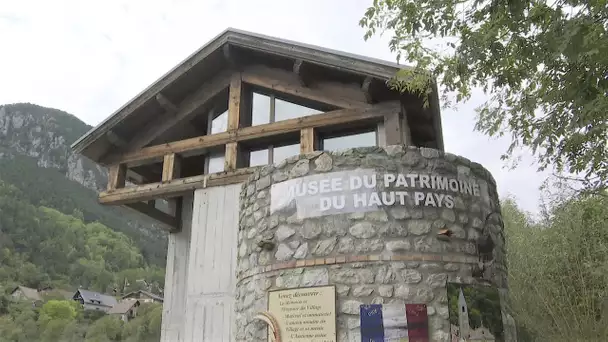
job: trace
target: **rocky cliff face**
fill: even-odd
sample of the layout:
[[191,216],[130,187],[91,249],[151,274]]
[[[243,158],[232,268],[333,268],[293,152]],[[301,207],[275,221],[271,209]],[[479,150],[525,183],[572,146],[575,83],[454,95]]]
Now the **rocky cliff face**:
[[22,104],[0,105],[0,181],[14,185],[29,197],[30,202],[37,205],[50,207],[69,215],[75,211],[82,212],[86,222],[98,221],[115,230],[126,234],[138,245],[149,264],[164,265],[166,254],[166,234],[156,221],[122,208],[102,206],[97,202],[97,193],[105,188],[107,183],[107,174],[105,170],[88,159],[75,154],[70,150],[70,145],[91,128],[74,116],[62,111],[31,104]]
[[70,148],[71,143],[91,128],[72,115],[55,109],[46,108],[31,104],[0,105],[0,145],[4,150],[1,155],[2,158],[10,158],[15,153],[35,158],[39,167],[59,169],[69,179],[75,181],[92,190],[99,191],[104,188],[107,181],[107,174],[105,170],[89,160],[73,153]]

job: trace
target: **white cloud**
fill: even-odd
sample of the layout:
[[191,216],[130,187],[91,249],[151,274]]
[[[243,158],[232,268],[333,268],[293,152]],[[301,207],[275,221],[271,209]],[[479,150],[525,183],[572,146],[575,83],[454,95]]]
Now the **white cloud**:
[[[96,2],[77,0],[47,1],[22,0],[3,2],[0,13],[0,103],[29,102],[61,109],[74,114],[90,125],[98,123],[186,57],[226,28],[231,27],[388,60],[396,59],[388,48],[388,37],[376,37],[367,42],[363,41],[364,30],[358,26],[358,21],[372,1],[358,0],[310,0],[303,2],[279,0],[219,0],[205,1],[183,0],[109,0]],[[536,211],[539,193],[537,189],[546,175],[537,173],[534,165],[528,165],[532,159],[528,155],[518,169],[511,171],[503,169],[504,163],[499,158],[508,145],[508,139],[490,139],[479,133],[473,131],[475,106],[485,101],[483,95],[476,95],[470,103],[460,105],[456,111],[443,111],[443,123],[446,149],[483,164],[493,173],[497,181],[501,195],[513,194],[527,210]]]

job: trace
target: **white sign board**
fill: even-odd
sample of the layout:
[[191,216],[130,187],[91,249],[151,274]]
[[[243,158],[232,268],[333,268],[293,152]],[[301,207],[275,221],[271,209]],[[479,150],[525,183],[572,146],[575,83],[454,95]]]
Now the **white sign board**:
[[312,175],[273,184],[271,188],[271,213],[293,207],[297,208],[297,217],[305,218],[345,213],[373,211],[389,206],[404,206],[411,199],[415,206],[429,206],[450,209],[454,207],[454,198],[461,195],[479,197],[484,194],[487,199],[487,186],[484,182],[482,187],[474,178],[462,176],[454,177],[424,173],[379,173],[372,169],[359,169],[350,171],[342,171]]

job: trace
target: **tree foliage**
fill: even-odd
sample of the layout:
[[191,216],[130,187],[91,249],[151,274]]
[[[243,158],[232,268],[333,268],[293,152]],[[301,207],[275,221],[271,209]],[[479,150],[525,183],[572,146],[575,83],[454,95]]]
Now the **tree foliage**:
[[160,337],[160,319],[162,311],[162,305],[157,303],[149,304],[143,304],[139,309],[137,317],[125,323],[117,315],[103,315],[92,316],[82,311],[75,301],[53,301],[46,302],[41,308],[31,306],[26,303],[9,301],[9,313],[0,316],[0,342],[29,342],[33,341],[50,342],[148,342],[159,341]]
[[25,196],[17,189],[0,181],[0,284],[9,289],[17,285],[22,285],[34,288],[49,285],[71,289],[81,286],[91,290],[110,293],[115,290],[120,293],[142,289],[162,293],[164,269],[147,265],[139,249],[130,238],[105,226],[98,222],[85,223],[79,218],[61,213],[56,210],[45,207],[37,207],[28,202]]
[[527,214],[521,211],[513,201],[505,201],[503,208],[508,251],[510,293],[515,316],[520,325],[519,334],[520,341],[608,341],[608,210],[608,198],[601,196],[591,196],[567,200],[553,208],[548,218],[539,222],[532,221]]
[[[62,213],[69,214],[87,223],[98,222],[130,237],[140,251],[147,262],[154,265],[163,266],[166,258],[166,237],[150,227],[145,230],[141,228],[150,222],[147,220],[143,220],[141,215],[136,217],[142,221],[137,224],[133,223],[134,217],[120,208],[103,206],[99,205],[96,193],[65,177],[63,173],[55,169],[38,167],[36,160],[27,156],[15,155],[9,160],[5,158],[0,158],[0,177],[2,181],[15,187],[13,191],[19,194],[20,198],[35,206],[40,206],[54,209]],[[5,151],[0,147],[0,155]],[[0,239],[0,247],[2,243]]]
[[[141,289],[162,294],[164,279],[164,269],[147,265],[139,249],[130,238],[97,222],[84,223],[81,215],[70,216],[48,207],[32,205],[17,188],[0,181],[0,286],[4,293],[9,293],[18,285],[38,288],[49,285],[59,289],[72,290],[80,286],[91,290],[109,293],[125,293]],[[0,296],[0,342],[40,341],[44,342],[121,341],[129,339],[133,341],[159,340],[162,305],[154,305],[134,321],[124,324],[117,316],[96,315],[82,309],[77,301],[65,300],[59,293],[42,297],[46,302],[42,305],[33,306],[31,301],[16,302],[5,295]]]
[[608,182],[608,5],[606,0],[584,1],[570,0],[548,1],[497,1],[493,0],[451,1],[374,0],[373,5],[366,12],[360,23],[366,30],[365,38],[386,30],[393,32],[389,48],[414,65],[414,69],[402,72],[396,79],[408,81],[393,83],[401,90],[429,92],[429,73],[440,80],[447,94],[455,92],[457,101],[468,100],[474,88],[482,88],[491,98],[479,108],[476,129],[492,136],[510,133],[512,142],[504,158],[516,148],[523,146],[530,147],[537,157],[541,168],[551,167],[582,177],[584,188],[593,191],[605,189]]

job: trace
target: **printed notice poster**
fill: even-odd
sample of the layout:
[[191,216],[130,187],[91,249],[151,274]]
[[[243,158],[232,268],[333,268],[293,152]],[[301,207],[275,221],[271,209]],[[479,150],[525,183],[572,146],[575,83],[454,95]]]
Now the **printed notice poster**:
[[311,287],[273,291],[269,292],[268,305],[268,310],[277,320],[282,342],[336,342],[336,295],[334,286],[322,286],[320,287]]
[[372,304],[370,305],[361,305],[360,310],[360,319],[361,341],[370,342],[428,342],[428,321],[426,304]]
[[496,287],[481,285],[474,285],[454,283],[448,283],[447,286],[451,339],[458,342],[472,340],[479,341],[505,342],[503,329],[502,316],[499,293]]
[[409,205],[418,206],[426,206],[452,209],[455,205],[455,198],[460,197],[476,198],[489,204],[487,183],[465,175],[450,176],[422,173],[379,173],[373,169],[356,169],[356,170],[325,173],[307,176],[273,184],[271,188],[271,200],[270,209],[271,213],[282,211],[296,211],[298,218],[307,218],[346,213],[375,211],[384,207]]

